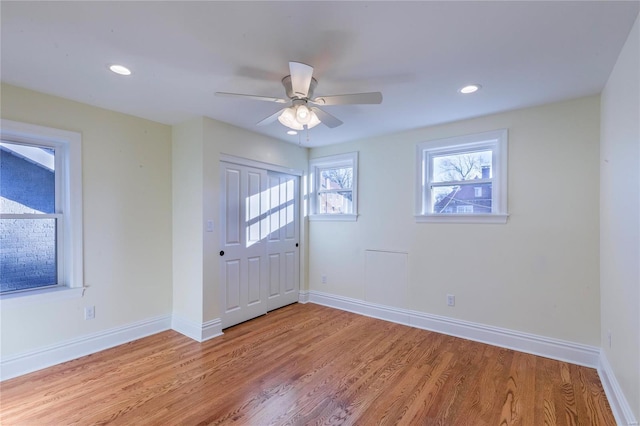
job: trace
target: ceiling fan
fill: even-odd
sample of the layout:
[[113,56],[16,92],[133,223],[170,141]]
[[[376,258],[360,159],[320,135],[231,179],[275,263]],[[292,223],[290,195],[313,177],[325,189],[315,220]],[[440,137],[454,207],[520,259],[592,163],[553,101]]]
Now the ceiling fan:
[[321,123],[331,128],[339,127],[343,122],[317,106],[349,105],[360,104],[381,104],[383,95],[379,92],[375,92],[313,97],[318,81],[313,76],[313,67],[299,62],[289,62],[290,74],[282,79],[286,94],[289,99],[223,92],[216,92],[217,96],[245,98],[283,104],[291,102],[291,106],[285,107],[257,123],[258,126],[269,124],[277,119],[281,124],[294,130],[310,129]]

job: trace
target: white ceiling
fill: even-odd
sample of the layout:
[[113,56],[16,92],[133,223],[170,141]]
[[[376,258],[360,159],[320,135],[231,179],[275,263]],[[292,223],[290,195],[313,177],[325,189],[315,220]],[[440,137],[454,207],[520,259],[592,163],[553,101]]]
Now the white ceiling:
[[[298,136],[289,136],[278,122],[259,128],[254,124],[281,108],[280,104],[214,96],[216,90],[285,98],[280,80],[288,74],[288,61],[304,62],[315,67],[316,96],[375,91],[382,91],[384,99],[381,105],[323,107],[345,123],[333,129],[320,125],[301,138],[304,146],[319,146],[448,122],[497,112],[600,93],[639,11],[640,1],[498,2],[313,2],[309,1],[287,2],[20,2],[1,1],[1,77],[4,82],[173,125],[198,116],[205,116],[297,144]],[[117,76],[106,69],[112,63],[127,65],[134,73],[128,77]],[[456,90],[468,83],[479,83],[484,87],[474,95],[461,95]]]

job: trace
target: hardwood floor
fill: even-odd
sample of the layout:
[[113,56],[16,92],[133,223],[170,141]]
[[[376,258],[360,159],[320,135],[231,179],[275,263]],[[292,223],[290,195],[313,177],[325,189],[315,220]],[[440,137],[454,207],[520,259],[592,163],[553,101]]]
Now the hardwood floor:
[[312,304],[294,304],[226,330],[224,336],[200,344],[174,331],[168,331],[24,376],[0,383],[0,425],[118,424],[123,425],[169,424],[202,425],[209,424],[274,425],[336,424],[471,425],[616,425],[596,370],[404,326]]

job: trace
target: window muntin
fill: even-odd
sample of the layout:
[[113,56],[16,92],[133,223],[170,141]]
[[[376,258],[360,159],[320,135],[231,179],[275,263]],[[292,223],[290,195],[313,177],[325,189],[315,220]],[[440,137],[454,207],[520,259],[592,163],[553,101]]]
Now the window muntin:
[[417,221],[434,222],[506,222],[507,130],[502,130],[479,134],[425,142],[417,146],[417,174],[419,178],[416,193]]
[[357,152],[320,158],[311,160],[310,165],[310,220],[356,220],[357,210]]
[[[0,150],[2,155],[0,185],[0,260],[2,264],[0,294],[3,303],[14,302],[27,296],[41,297],[48,294],[57,299],[67,297],[66,289],[74,289],[68,294],[79,295],[82,288],[82,194],[81,167],[81,136],[76,133],[2,119]],[[56,293],[47,293],[50,289]]]

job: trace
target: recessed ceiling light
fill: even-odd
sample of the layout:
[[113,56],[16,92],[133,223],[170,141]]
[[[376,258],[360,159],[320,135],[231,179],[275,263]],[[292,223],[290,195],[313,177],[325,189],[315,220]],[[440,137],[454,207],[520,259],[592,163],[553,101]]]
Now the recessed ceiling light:
[[121,65],[114,64],[114,65],[109,66],[109,69],[113,72],[120,75],[124,75],[126,76],[131,74],[131,71],[127,68]]
[[463,87],[460,89],[459,90],[460,93],[467,94],[473,93],[477,91],[481,88],[481,85],[477,84],[471,84],[473,85],[468,85]]
[[294,130],[291,130],[287,131],[287,134],[290,135],[296,135],[297,133],[298,132]]

